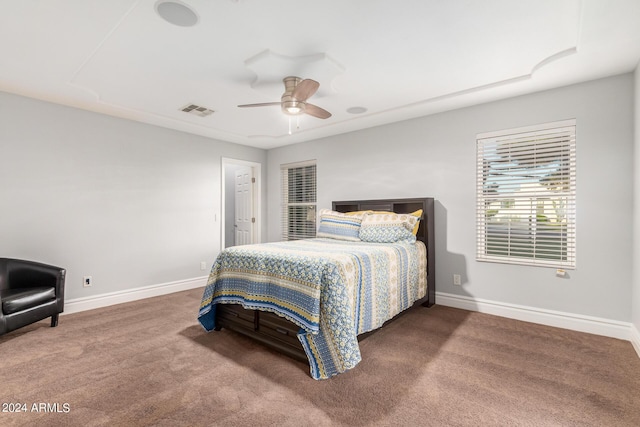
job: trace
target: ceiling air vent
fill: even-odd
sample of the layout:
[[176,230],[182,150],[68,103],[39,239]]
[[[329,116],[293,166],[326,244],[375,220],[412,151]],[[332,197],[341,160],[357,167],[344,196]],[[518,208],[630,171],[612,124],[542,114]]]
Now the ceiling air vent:
[[182,110],[181,111],[192,114],[197,115],[201,117],[205,117],[210,115],[215,112],[214,111],[205,107],[200,106],[193,104],[189,104],[180,109]]

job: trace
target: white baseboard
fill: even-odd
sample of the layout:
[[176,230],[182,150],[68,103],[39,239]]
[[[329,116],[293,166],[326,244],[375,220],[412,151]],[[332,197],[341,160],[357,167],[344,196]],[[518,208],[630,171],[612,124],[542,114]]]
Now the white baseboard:
[[632,322],[631,327],[631,340],[630,340],[635,350],[639,357],[640,357],[640,333],[634,324]]
[[[511,304],[479,299],[451,294],[436,292],[436,302],[440,305],[495,315],[503,317],[583,332],[606,336],[630,341],[640,358],[640,333],[634,324],[606,319]],[[87,297],[73,299],[65,301],[64,315],[157,296],[206,286],[207,276],[195,278],[155,285],[119,291]]]
[[113,292],[92,296],[66,300],[64,304],[64,314],[69,314],[108,306],[172,293],[206,286],[207,276],[195,278],[155,285]]
[[540,324],[599,335],[631,341],[640,357],[640,336],[635,329],[635,344],[632,329],[633,324],[625,322],[563,312],[479,299],[451,294],[436,292],[436,304],[446,306],[484,313]]

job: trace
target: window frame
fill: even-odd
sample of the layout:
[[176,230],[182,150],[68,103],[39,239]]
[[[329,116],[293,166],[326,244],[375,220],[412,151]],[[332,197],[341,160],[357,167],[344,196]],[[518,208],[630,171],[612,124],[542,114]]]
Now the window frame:
[[537,125],[478,134],[476,138],[476,198],[477,261],[570,269],[576,269],[576,119],[571,119]]
[[[283,240],[297,240],[316,237],[317,205],[317,165],[316,160],[308,160],[306,161],[284,164],[280,164],[281,174],[281,232]],[[312,176],[307,176],[311,180],[305,183],[306,176],[302,177],[301,187],[295,195],[299,195],[302,200],[294,201],[290,201],[291,192],[290,187],[291,172],[296,170],[302,172],[303,174],[312,172]],[[300,208],[298,214],[292,213],[291,208]],[[306,205],[308,212],[303,212]],[[292,227],[297,228],[292,232]]]

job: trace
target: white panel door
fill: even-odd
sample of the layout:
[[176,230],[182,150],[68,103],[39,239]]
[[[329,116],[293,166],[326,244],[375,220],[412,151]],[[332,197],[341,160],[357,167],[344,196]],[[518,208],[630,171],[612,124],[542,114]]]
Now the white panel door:
[[235,245],[240,245],[251,244],[253,241],[253,226],[254,222],[253,215],[253,169],[248,166],[237,169],[235,176],[235,219],[234,223],[235,235]]

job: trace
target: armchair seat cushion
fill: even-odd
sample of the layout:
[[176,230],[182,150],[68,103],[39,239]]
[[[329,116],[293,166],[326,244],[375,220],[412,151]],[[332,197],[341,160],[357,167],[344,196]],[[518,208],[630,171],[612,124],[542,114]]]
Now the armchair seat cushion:
[[35,287],[31,288],[27,288],[5,289],[0,291],[0,298],[2,302],[2,312],[6,315],[25,310],[31,308],[49,301],[55,300],[56,296],[54,287]]

